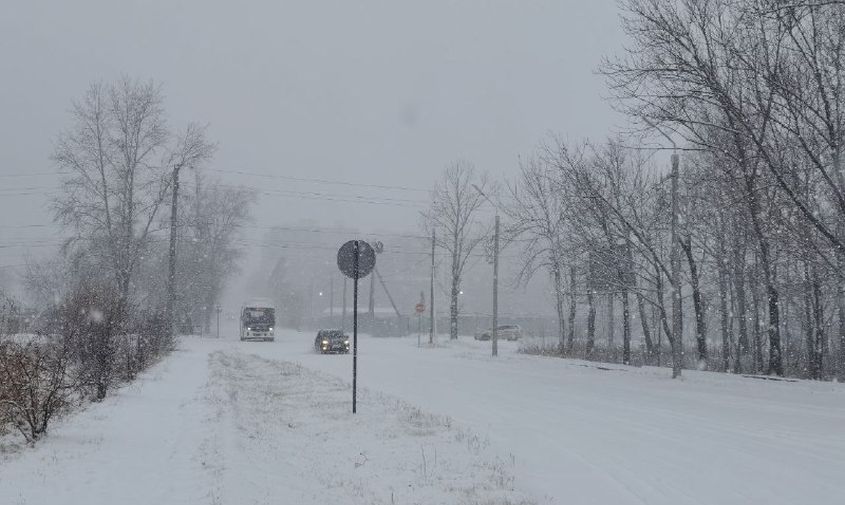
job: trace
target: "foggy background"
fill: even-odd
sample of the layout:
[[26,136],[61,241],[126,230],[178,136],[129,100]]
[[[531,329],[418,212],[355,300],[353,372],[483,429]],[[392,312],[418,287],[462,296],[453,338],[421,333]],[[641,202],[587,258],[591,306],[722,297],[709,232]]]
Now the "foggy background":
[[[600,138],[613,128],[616,117],[603,100],[604,79],[592,73],[602,58],[623,44],[614,1],[448,1],[402,2],[390,1],[176,2],[158,1],[7,2],[0,20],[0,111],[0,282],[12,286],[25,260],[54,254],[61,241],[47,205],[60,180],[50,157],[57,134],[69,124],[68,109],[92,81],[112,82],[122,74],[163,84],[167,111],[174,128],[192,120],[209,125],[208,135],[220,147],[205,169],[209,177],[257,190],[253,227],[246,232],[243,274],[232,277],[227,304],[239,305],[261,265],[278,255],[261,240],[271,226],[355,229],[390,246],[403,234],[420,235],[419,212],[426,207],[432,185],[447,164],[462,158],[499,181],[513,176],[521,154],[526,154],[552,131],[571,139]],[[351,236],[323,231],[297,235],[298,251],[332,270],[332,249]],[[536,306],[537,312],[553,312],[542,281],[534,289],[503,294],[503,303]],[[467,272],[466,288],[489,285],[490,274],[483,260]],[[405,243],[403,251],[426,251],[425,243]],[[478,307],[489,305],[487,294],[477,299]]]

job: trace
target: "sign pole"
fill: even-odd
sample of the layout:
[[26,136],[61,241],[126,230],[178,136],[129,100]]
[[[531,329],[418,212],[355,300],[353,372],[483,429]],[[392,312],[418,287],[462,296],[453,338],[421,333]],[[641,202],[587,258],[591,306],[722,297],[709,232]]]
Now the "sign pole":
[[357,411],[357,341],[358,319],[358,294],[359,262],[360,250],[359,241],[355,240],[354,261],[353,292],[353,398],[352,411],[354,415]]
[[429,344],[433,345],[437,330],[436,325],[435,298],[435,255],[436,231],[432,230],[431,247],[431,267],[430,290],[430,323]]
[[353,279],[353,343],[352,414],[357,413],[357,369],[358,329],[358,307],[359,281],[361,277],[366,277],[374,270],[376,262],[374,249],[367,242],[360,240],[350,240],[343,244],[339,250],[337,259],[339,268],[344,275]]

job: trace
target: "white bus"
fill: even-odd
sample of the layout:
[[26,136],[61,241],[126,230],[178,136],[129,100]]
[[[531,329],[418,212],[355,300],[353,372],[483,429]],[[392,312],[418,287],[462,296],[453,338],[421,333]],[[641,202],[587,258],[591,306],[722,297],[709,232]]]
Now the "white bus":
[[243,341],[253,339],[258,339],[268,341],[274,341],[275,317],[275,309],[272,303],[267,301],[257,300],[244,304],[241,311],[240,322],[240,340]]

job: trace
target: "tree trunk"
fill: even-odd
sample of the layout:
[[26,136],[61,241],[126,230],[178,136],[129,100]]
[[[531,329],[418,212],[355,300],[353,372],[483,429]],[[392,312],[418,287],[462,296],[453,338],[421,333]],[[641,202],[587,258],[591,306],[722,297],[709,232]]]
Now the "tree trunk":
[[814,325],[815,329],[814,348],[814,353],[815,362],[814,367],[817,371],[819,380],[824,377],[824,368],[823,364],[825,347],[824,318],[824,310],[822,302],[821,285],[818,277],[814,274],[813,285],[814,311]]
[[558,322],[558,331],[559,351],[562,356],[565,351],[565,317],[564,306],[565,298],[563,286],[563,281],[559,265],[554,268],[554,275],[556,310]]
[[[665,305],[662,275],[658,267],[655,266],[656,274],[656,292],[658,303],[658,309],[662,332],[669,339],[671,345],[672,337],[672,331],[669,326],[669,320]],[[662,352],[662,346],[658,345],[658,354]]]
[[[638,310],[643,332],[646,348],[646,363],[650,363],[652,358],[655,356],[655,348],[647,318],[643,297],[641,293],[637,292],[636,295]],[[656,331],[660,331],[658,327]]]
[[[837,284],[838,328],[838,350],[836,367],[838,380],[845,383],[845,250],[841,249],[837,249],[837,265],[838,269]],[[845,233],[841,233],[840,236],[845,236]]]
[[595,340],[595,328],[596,310],[594,300],[595,295],[592,289],[589,289],[587,298],[588,304],[587,334],[586,351],[586,357],[588,358],[592,357]]
[[610,292],[607,296],[607,355],[609,361],[616,361],[615,334],[615,294]]
[[574,334],[577,303],[576,290],[576,271],[574,266],[570,266],[569,273],[570,271],[570,289],[569,324],[569,328],[567,348],[568,352],[571,352],[574,344]]
[[700,287],[698,267],[693,254],[691,240],[690,236],[680,242],[687,258],[690,271],[691,286],[693,291],[693,302],[696,324],[696,335],[698,367],[702,369],[706,368],[707,359],[706,324],[704,310],[705,310]]
[[[783,376],[783,369],[780,335],[779,298],[779,293],[776,286],[776,270],[770,259],[770,248],[768,240],[765,236],[760,222],[758,196],[753,181],[747,182],[748,194],[748,202],[752,224],[759,246],[759,266],[762,268],[766,291],[768,310],[768,322],[769,360],[767,373]],[[755,351],[762,352],[762,346]],[[761,360],[763,356],[759,355],[757,359]]]
[[807,360],[807,372],[810,379],[820,379],[820,372],[816,357],[817,347],[815,338],[816,334],[814,326],[815,321],[814,316],[814,276],[810,272],[810,268],[809,261],[804,261],[803,303],[804,315],[804,330]]
[[745,264],[744,255],[737,251],[734,257],[734,287],[738,327],[737,349],[735,359],[734,373],[742,373],[742,357],[748,354],[749,348],[748,330],[747,326],[748,316],[746,295],[745,288]]
[[630,307],[629,294],[627,289],[623,289],[621,293],[623,312],[623,364],[629,365],[631,361],[631,339],[630,316]]
[[[839,246],[836,250],[837,254],[837,268],[838,272],[837,281],[838,334],[838,351],[836,365],[837,376],[840,382],[845,382],[845,249]],[[832,155],[833,171],[836,175],[840,191],[845,191],[845,174],[843,174],[842,159],[842,147],[841,143],[837,142],[831,146]],[[837,225],[840,243],[845,235],[845,219],[840,214],[838,226]]]
[[458,301],[459,291],[457,281],[453,279],[450,300],[450,339],[458,339]]
[[768,318],[769,356],[768,373],[780,376],[784,376],[783,363],[783,355],[781,346],[780,325],[780,309],[779,292],[775,286],[774,279],[775,273],[772,267],[771,277],[767,284]]
[[728,371],[730,366],[730,350],[733,339],[728,302],[728,273],[724,265],[723,260],[719,260],[718,284],[720,303],[720,315],[722,343],[721,349],[722,367],[722,371]]
[[760,373],[763,369],[762,339],[761,332],[760,309],[760,300],[759,291],[757,286],[752,286],[752,301],[754,316],[752,350],[752,356],[754,364],[754,369],[755,373]]

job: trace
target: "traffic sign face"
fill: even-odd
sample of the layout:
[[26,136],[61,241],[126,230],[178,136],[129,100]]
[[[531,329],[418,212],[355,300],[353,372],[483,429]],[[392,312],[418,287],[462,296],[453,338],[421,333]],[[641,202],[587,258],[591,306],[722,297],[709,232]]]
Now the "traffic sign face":
[[[362,240],[351,240],[342,245],[338,252],[337,259],[338,266],[342,273],[348,277],[359,279],[368,276],[375,266],[376,259],[374,250],[368,243]],[[356,249],[357,251],[357,263],[356,260]]]
[[417,305],[416,303],[415,309],[417,314],[422,314],[425,310],[425,305],[422,303],[418,303]]

